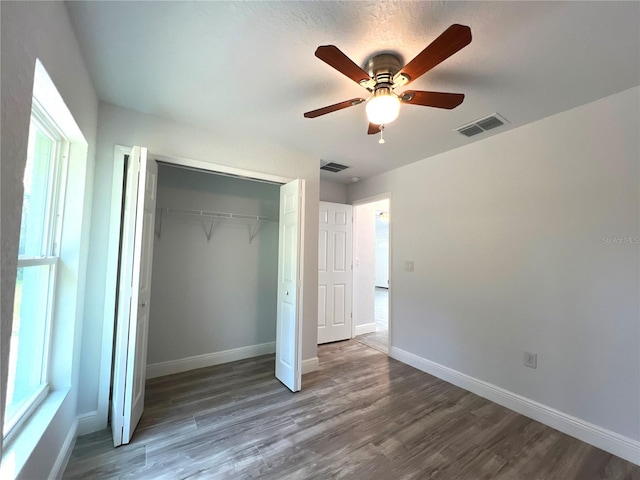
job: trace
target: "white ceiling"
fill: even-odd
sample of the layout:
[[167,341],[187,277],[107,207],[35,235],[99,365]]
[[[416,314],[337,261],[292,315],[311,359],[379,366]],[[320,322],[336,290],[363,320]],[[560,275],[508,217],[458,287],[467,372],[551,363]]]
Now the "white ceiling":
[[[215,131],[237,138],[268,139],[322,160],[344,163],[353,167],[339,174],[323,173],[323,178],[347,182],[351,176],[368,177],[473,142],[640,84],[640,2],[359,2],[92,2],[68,2],[67,5],[100,100]],[[399,118],[385,129],[386,144],[378,145],[378,136],[366,136],[367,125],[364,104],[314,119],[303,119],[304,112],[365,94],[365,90],[315,57],[315,47],[333,43],[361,66],[374,52],[395,51],[407,62],[454,22],[469,26],[473,36],[471,44],[411,84],[411,89],[466,93],[464,104],[451,111],[404,104]],[[456,127],[497,111],[509,120],[508,126],[468,139],[453,131]]]

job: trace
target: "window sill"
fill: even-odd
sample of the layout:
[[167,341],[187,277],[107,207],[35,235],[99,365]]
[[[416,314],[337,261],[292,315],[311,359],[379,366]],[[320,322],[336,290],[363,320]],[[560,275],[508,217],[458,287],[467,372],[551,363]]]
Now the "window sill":
[[62,405],[70,390],[70,387],[52,392],[47,396],[28,421],[24,424],[19,432],[11,440],[9,444],[3,446],[2,463],[0,467],[0,478],[16,478],[24,466]]

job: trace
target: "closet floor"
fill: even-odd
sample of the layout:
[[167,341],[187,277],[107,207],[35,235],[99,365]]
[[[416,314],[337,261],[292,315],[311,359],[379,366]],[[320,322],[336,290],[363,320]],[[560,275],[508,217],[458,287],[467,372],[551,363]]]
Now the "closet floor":
[[319,346],[320,370],[303,376],[303,391],[293,394],[274,378],[274,355],[266,356],[149,380],[147,384],[145,411],[131,444],[114,449],[107,430],[78,438],[63,478],[130,478],[139,479],[216,478],[305,479],[345,478],[354,479],[594,479],[640,479],[639,467],[390,358],[376,350],[351,340]]

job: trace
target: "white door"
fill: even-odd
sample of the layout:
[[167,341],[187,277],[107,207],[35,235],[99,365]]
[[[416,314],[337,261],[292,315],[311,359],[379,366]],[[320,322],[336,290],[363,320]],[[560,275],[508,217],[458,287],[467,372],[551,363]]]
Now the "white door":
[[281,186],[280,193],[279,239],[277,308],[276,347],[276,360],[275,373],[277,378],[292,391],[297,391],[301,389],[302,340],[302,317],[301,312],[302,302],[300,284],[301,280],[302,234],[304,222],[304,180],[299,179]]
[[318,344],[348,339],[351,338],[352,328],[352,206],[326,202],[320,202],[319,247],[318,307]]
[[147,148],[133,147],[128,162],[121,244],[120,269],[114,366],[114,373],[112,407],[112,429],[114,446],[129,443],[142,414],[144,402],[151,274],[157,179],[157,164],[153,159],[147,160]]

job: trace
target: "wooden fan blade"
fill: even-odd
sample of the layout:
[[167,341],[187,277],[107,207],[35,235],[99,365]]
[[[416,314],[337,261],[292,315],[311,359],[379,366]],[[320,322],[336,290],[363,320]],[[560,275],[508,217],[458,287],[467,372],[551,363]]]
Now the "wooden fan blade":
[[457,24],[452,25],[412,60],[406,65],[402,69],[399,73],[409,78],[408,83],[416,79],[437,65],[469,44],[472,39],[470,27]]
[[308,112],[304,113],[304,118],[315,118],[323,115],[359,104],[366,100],[362,98],[355,98],[350,100],[345,101]]
[[357,83],[360,84],[361,81],[367,81],[371,79],[368,73],[366,72],[356,64],[340,50],[334,45],[319,46],[315,52],[315,56],[322,60],[329,65]]
[[380,125],[369,123],[368,132],[366,132],[370,135],[379,133],[381,131],[380,129]]
[[465,94],[436,92],[420,91],[406,91],[399,97],[403,103],[426,106],[447,109],[453,109],[462,103],[465,97]]

